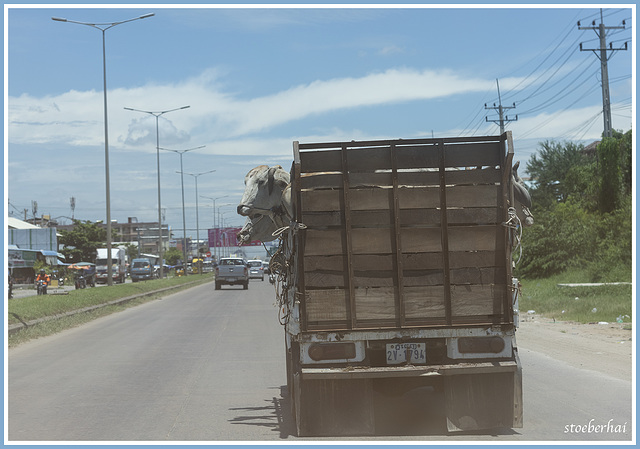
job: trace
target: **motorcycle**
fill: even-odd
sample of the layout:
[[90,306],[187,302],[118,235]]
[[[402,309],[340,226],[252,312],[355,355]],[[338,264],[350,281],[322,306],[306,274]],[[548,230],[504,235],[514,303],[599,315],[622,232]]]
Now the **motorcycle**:
[[47,283],[43,280],[38,280],[36,284],[37,290],[37,295],[46,295]]
[[86,279],[83,274],[80,274],[76,276],[75,281],[75,289],[82,289],[86,288],[87,284]]

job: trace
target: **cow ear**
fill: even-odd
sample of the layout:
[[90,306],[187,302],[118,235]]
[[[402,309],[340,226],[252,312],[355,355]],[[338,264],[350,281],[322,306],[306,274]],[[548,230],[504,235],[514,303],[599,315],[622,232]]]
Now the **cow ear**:
[[275,167],[270,167],[268,173],[268,191],[269,195],[271,195],[273,191],[275,179],[275,173],[278,167],[274,166]]

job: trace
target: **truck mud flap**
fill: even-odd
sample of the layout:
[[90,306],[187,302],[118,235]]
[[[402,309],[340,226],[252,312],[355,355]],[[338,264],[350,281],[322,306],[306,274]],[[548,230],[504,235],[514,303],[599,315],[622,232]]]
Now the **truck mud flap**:
[[294,388],[295,416],[298,436],[356,436],[373,435],[375,430],[374,420],[372,383],[371,379],[333,380],[303,380],[297,372],[293,377]]
[[518,363],[518,369],[512,372],[481,374],[469,374],[445,376],[444,382],[447,428],[449,432],[481,430],[499,428],[522,428],[522,376],[521,369]]

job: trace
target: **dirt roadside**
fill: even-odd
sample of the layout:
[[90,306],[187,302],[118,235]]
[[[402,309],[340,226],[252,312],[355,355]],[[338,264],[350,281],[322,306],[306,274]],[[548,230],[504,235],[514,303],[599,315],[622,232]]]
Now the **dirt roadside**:
[[597,371],[623,380],[632,381],[634,331],[623,329],[623,324],[614,323],[602,324],[585,324],[562,321],[557,321],[537,315],[521,315],[520,326],[516,333],[517,344],[521,351],[528,350],[542,353],[555,359],[561,360],[575,367]]

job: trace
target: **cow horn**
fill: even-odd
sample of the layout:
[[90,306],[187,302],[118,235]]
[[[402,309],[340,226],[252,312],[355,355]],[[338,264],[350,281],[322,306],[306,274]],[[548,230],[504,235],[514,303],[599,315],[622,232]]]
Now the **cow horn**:
[[273,191],[275,180],[275,173],[278,168],[277,166],[273,166],[275,167],[270,167],[268,173],[268,192],[270,196]]

